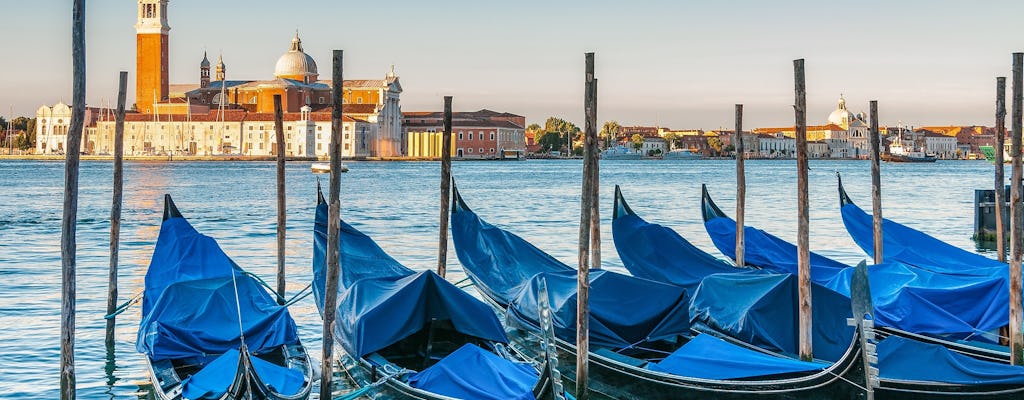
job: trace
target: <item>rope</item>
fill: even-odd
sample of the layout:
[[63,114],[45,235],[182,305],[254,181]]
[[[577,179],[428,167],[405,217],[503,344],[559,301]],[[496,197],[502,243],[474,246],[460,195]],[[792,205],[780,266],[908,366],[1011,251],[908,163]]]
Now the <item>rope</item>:
[[284,307],[287,307],[308,296],[313,293],[311,292],[313,291],[305,292],[311,288],[312,282],[304,288],[298,292],[290,299],[283,304]]
[[[388,380],[403,374],[414,372],[410,370],[402,368],[382,377],[376,381],[366,386],[364,386],[340,397],[334,397],[333,400],[353,400],[363,395],[373,389],[379,386]],[[383,369],[386,371],[390,365],[385,365]]]
[[240,307],[240,303],[238,291],[236,277],[235,279],[236,272],[235,267],[231,266],[232,272],[231,274],[235,297],[236,306],[236,310],[238,318],[238,323],[240,334],[240,338],[242,346],[245,347],[244,327],[243,329],[242,317]]
[[246,275],[251,277],[258,281],[261,285],[268,289],[275,296],[277,301],[285,301],[285,298],[276,292],[276,288],[271,287],[268,283],[258,276],[250,272],[246,271],[241,271]]
[[141,291],[134,295],[128,300],[115,308],[115,311],[111,313],[104,316],[103,319],[111,319],[120,314],[128,310],[131,306],[135,304],[141,300],[143,295]]

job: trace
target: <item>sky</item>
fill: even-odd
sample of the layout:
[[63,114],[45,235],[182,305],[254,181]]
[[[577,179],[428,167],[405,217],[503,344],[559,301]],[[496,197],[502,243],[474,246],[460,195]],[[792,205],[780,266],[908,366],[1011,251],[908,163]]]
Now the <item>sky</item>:
[[[541,123],[553,115],[581,125],[583,117],[584,52],[595,52],[600,122],[614,120],[623,125],[655,125],[678,129],[733,127],[734,104],[744,103],[744,127],[793,126],[793,59],[806,59],[808,124],[823,124],[842,93],[853,112],[867,111],[869,100],[877,100],[882,125],[993,125],[996,76],[1011,76],[1011,53],[1024,50],[1024,0],[963,1],[612,1],[456,0],[450,1],[170,0],[170,83],[196,83],[204,49],[214,63],[222,52],[229,79],[272,79],[275,60],[287,50],[297,28],[306,51],[317,61],[322,79],[330,78],[332,49],[345,50],[344,76],[349,79],[381,79],[393,63],[404,90],[401,96],[402,111],[440,111],[443,95],[453,95],[455,111],[489,109],[525,115],[528,123]],[[0,114],[33,115],[38,106],[71,99],[71,1],[46,0],[26,1],[3,0],[0,9],[0,97]],[[129,105],[134,101],[136,0],[91,0],[86,9],[87,101],[92,107],[116,100],[118,71],[129,71]]]

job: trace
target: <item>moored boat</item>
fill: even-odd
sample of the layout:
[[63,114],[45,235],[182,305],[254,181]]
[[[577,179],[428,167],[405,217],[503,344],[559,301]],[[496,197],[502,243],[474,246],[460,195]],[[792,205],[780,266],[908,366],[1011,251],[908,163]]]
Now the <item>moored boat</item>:
[[[996,344],[980,344],[972,340],[993,340],[992,331],[1006,324],[1007,281],[1001,278],[942,275],[903,263],[885,263],[869,267],[877,329],[880,377],[879,398],[963,398],[1014,399],[1024,395],[1024,367],[1009,365],[1009,355]],[[767,233],[751,227],[745,227],[746,257],[750,264],[767,270],[795,273],[796,259],[795,246]],[[703,192],[702,209],[706,228],[717,248],[726,256],[734,257],[736,223],[725,215],[712,201],[705,188]],[[811,281],[841,292],[850,285],[852,268],[816,254],[811,253]]]
[[[684,288],[603,270],[592,270],[590,286],[590,390],[616,398],[677,399],[731,399],[856,398],[860,392],[852,382],[865,382],[865,368],[859,331],[847,337],[845,350],[834,364],[820,360],[805,362],[725,339],[713,333],[704,333],[690,329],[688,297]],[[538,281],[546,281],[553,300],[555,334],[563,361],[558,364],[566,378],[575,376],[575,345],[576,271],[513,234],[485,222],[467,207],[458,190],[454,190],[452,236],[457,254],[465,270],[483,296],[505,314],[512,341],[528,349],[540,329],[532,312],[538,297]]]
[[247,399],[290,400],[307,398],[313,381],[310,360],[298,337],[297,328],[286,307],[278,305],[276,300],[255,277],[244,271],[221,250],[215,240],[196,231],[176,208],[170,196],[166,195],[163,219],[152,259],[146,275],[142,314],[136,346],[147,358],[155,396],[160,399]]
[[[329,163],[311,163],[311,169],[312,173],[319,174],[323,174],[330,173],[331,167]],[[341,172],[344,173],[350,171],[346,164],[341,164]]]
[[334,328],[335,338],[351,359],[352,377],[363,390],[382,383],[405,398],[446,400],[457,399],[531,399],[550,400],[563,399],[559,378],[541,362],[536,368],[509,346],[504,329],[490,308],[432,271],[413,271],[389,256],[372,239],[344,221],[340,221],[340,265],[337,310],[323,310],[325,290],[328,206],[320,194],[314,223],[313,290],[319,312],[336,312],[337,318]]

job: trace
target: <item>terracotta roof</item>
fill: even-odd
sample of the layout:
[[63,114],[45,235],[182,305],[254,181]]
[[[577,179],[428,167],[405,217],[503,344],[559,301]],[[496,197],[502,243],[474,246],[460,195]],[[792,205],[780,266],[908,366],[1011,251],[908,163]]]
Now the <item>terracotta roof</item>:
[[[752,132],[757,133],[770,133],[787,132],[791,132],[795,131],[795,126],[790,126],[788,127],[779,127],[757,128],[752,129]],[[842,131],[846,130],[835,124],[829,124],[827,125],[811,125],[807,126],[807,131],[819,131],[823,130]]]
[[[485,109],[468,112],[452,112],[453,119],[458,118],[489,118],[494,117],[507,118],[511,117],[522,118],[522,116],[506,112],[497,112]],[[443,112],[437,111],[409,111],[407,112],[403,112],[403,118],[419,118],[423,119],[430,118],[443,118]]]
[[[501,128],[524,129],[524,127],[509,121],[504,120],[476,119],[455,119],[453,116],[452,126],[464,128]],[[413,121],[403,121],[403,127],[414,128],[428,128],[443,127],[443,121],[429,121],[425,122]]]
[[[259,113],[249,112],[245,110],[225,110],[223,117],[224,122],[240,122],[257,121],[274,122],[274,115],[271,113]],[[165,115],[161,115],[156,118],[160,122],[165,122],[169,121],[178,122],[218,122],[222,119],[218,110],[212,110],[206,114],[193,114],[190,116],[183,114]],[[147,122],[154,121],[154,115],[150,114],[134,113],[126,113],[125,117],[125,121],[132,122]],[[332,119],[331,112],[312,112],[309,119],[318,122],[329,121]],[[301,118],[301,113],[283,113],[282,118],[283,121],[299,121]],[[345,115],[342,118],[346,122],[366,122],[364,120]]]

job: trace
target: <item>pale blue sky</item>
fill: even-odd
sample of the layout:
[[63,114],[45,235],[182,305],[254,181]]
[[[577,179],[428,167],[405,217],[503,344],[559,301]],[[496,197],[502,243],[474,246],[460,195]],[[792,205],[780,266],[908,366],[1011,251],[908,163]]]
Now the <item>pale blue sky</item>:
[[[868,100],[878,99],[882,124],[993,124],[995,76],[1009,76],[1012,51],[1024,51],[1024,1],[546,1],[356,1],[170,0],[170,83],[196,82],[204,47],[214,63],[218,52],[223,51],[229,79],[271,79],[275,60],[287,49],[295,29],[299,29],[306,51],[316,59],[323,78],[330,76],[330,49],[344,49],[346,78],[380,78],[394,63],[405,90],[401,102],[404,111],[440,110],[443,95],[454,95],[455,110],[487,108],[526,115],[529,122],[542,122],[549,114],[582,122],[583,52],[596,51],[600,121],[705,129],[733,126],[733,103],[745,103],[747,127],[793,125],[793,58],[807,59],[809,124],[823,123],[841,92],[853,111],[866,110]],[[3,0],[0,6],[0,77],[0,113],[14,105],[16,115],[34,115],[35,107],[71,97],[70,1],[47,0],[29,1]],[[115,99],[118,70],[130,71],[129,103],[133,102],[135,62],[135,0],[91,0],[87,6],[88,104]]]

